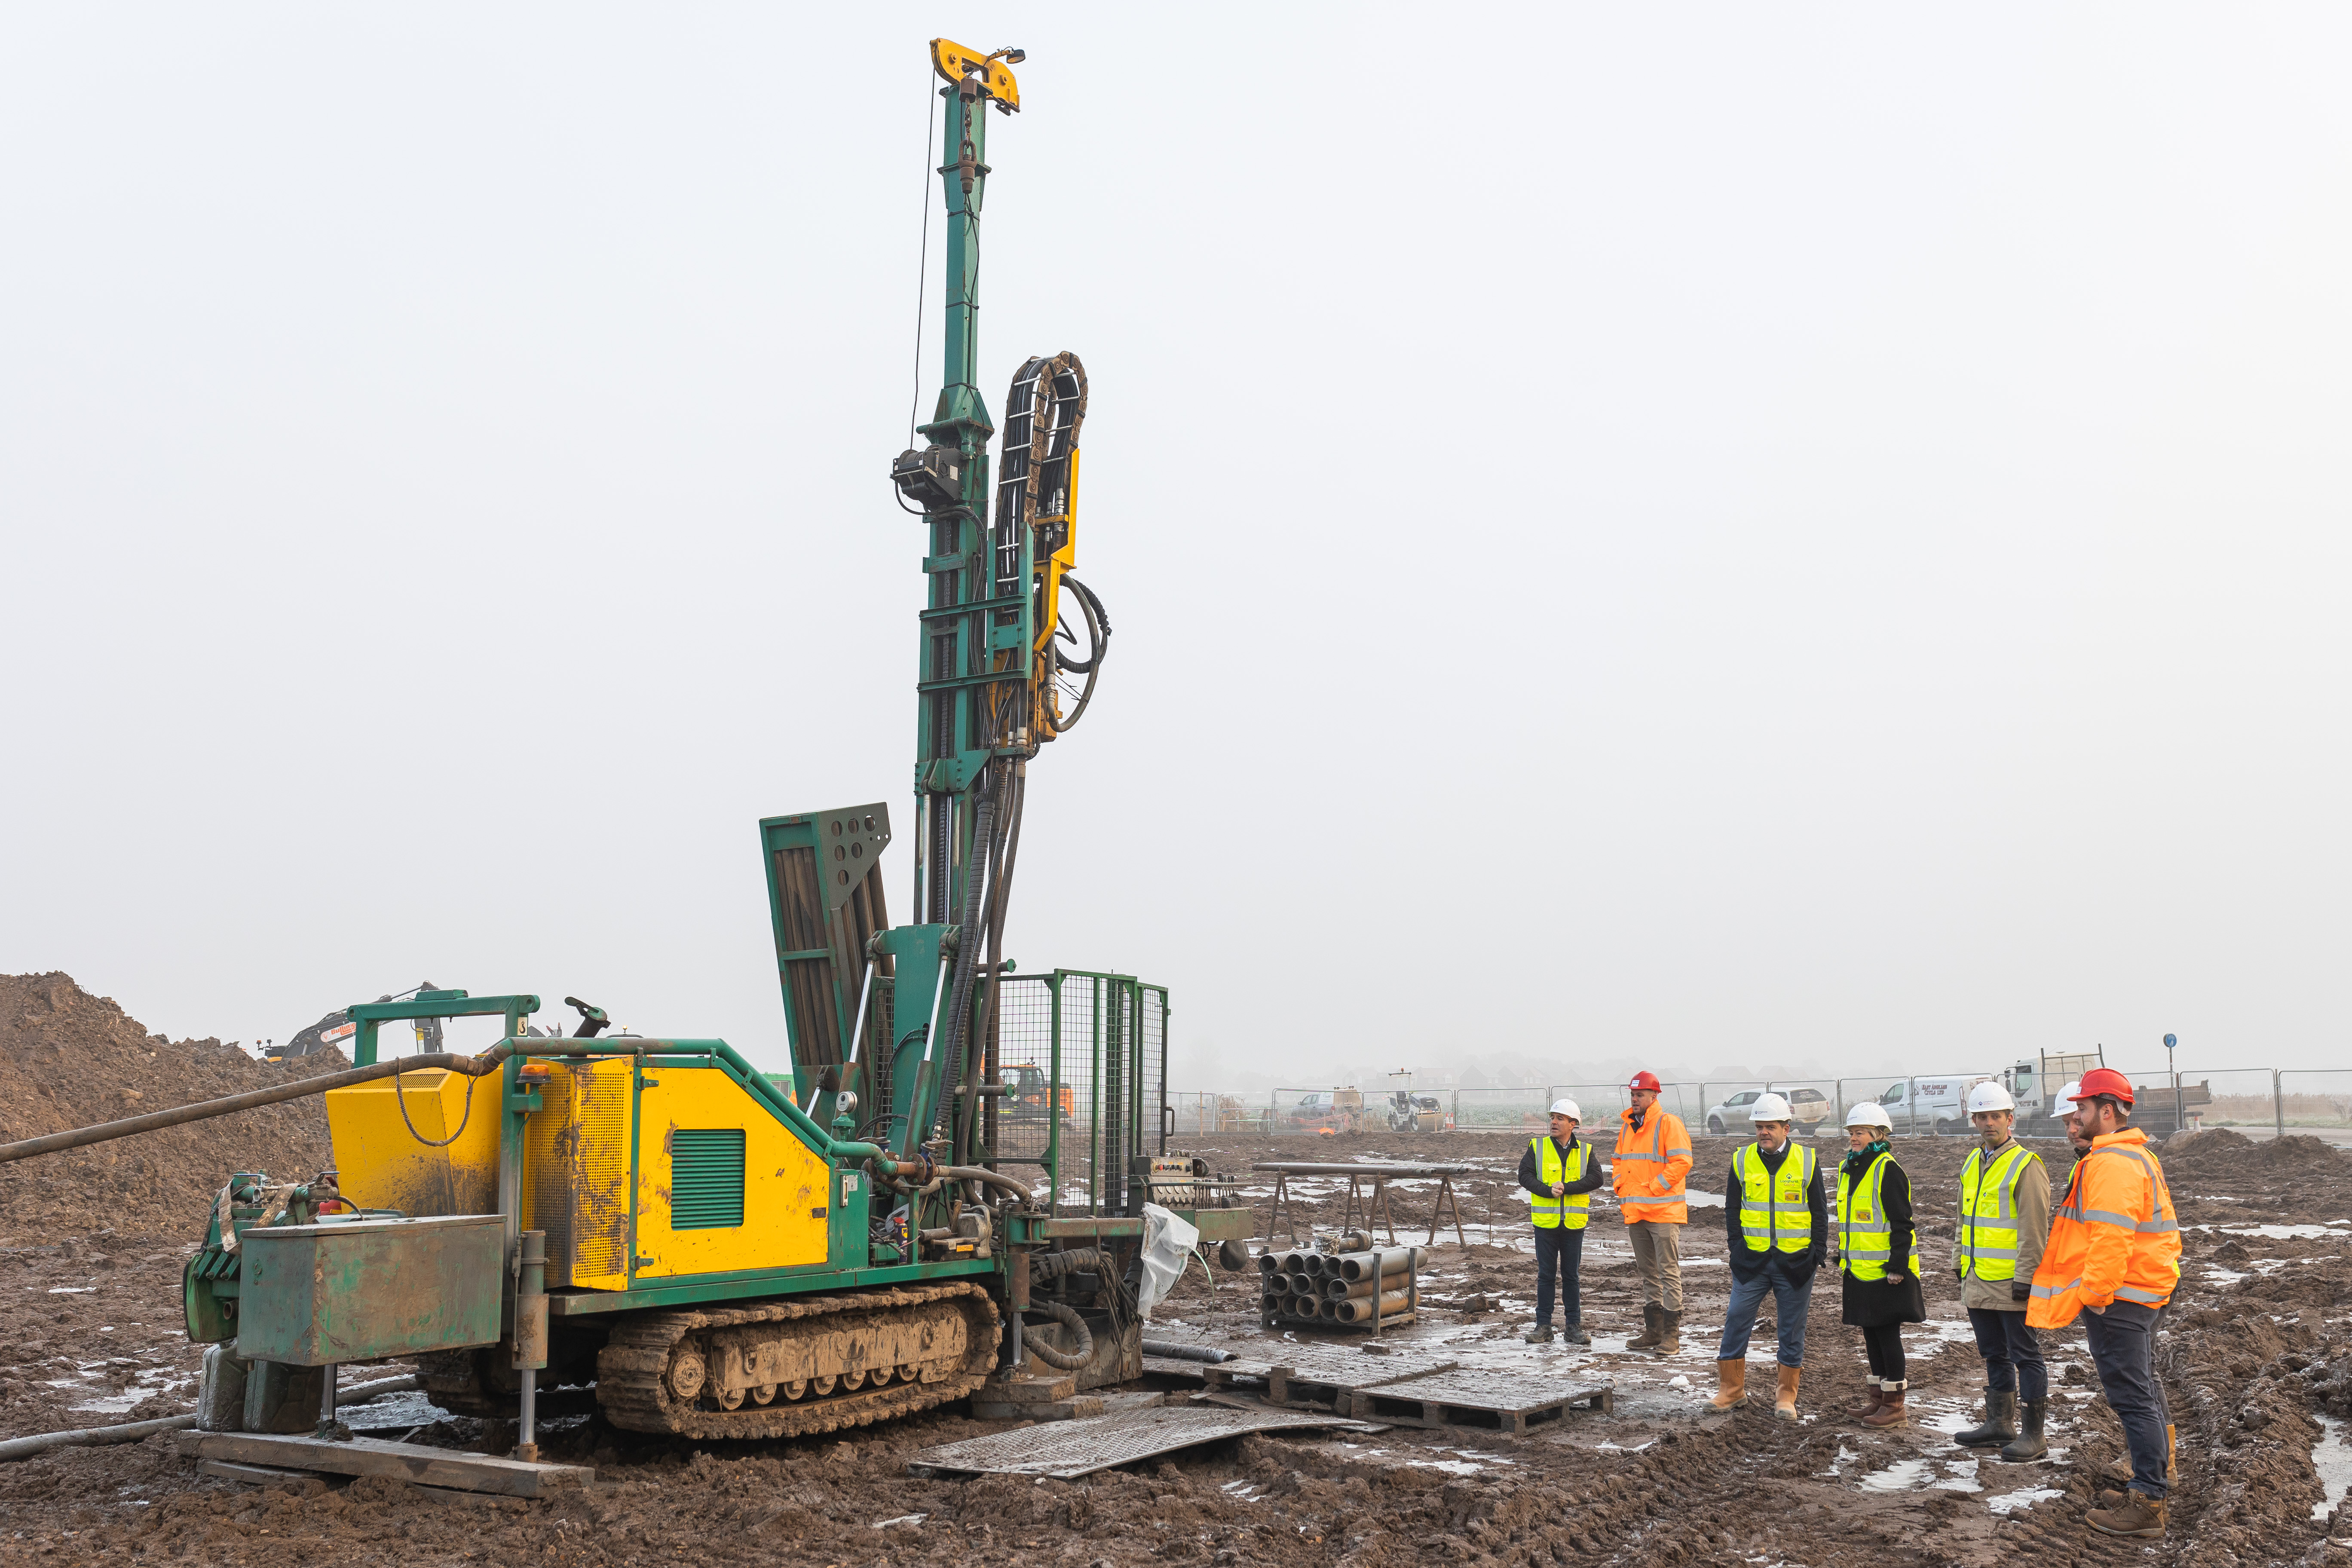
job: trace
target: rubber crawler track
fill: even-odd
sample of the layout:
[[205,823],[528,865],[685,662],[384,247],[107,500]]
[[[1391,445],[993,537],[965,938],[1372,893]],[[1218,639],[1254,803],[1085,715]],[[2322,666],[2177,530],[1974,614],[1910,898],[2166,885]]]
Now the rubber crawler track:
[[[598,1400],[609,1420],[625,1429],[706,1439],[756,1439],[824,1433],[900,1416],[963,1397],[981,1386],[996,1362],[1000,1323],[993,1302],[978,1285],[960,1282],[924,1287],[898,1288],[765,1302],[752,1306],[648,1312],[614,1330],[598,1358]],[[967,1349],[961,1366],[925,1370],[925,1380],[733,1411],[709,1410],[678,1403],[665,1380],[672,1352],[685,1335],[708,1329],[848,1314],[882,1317],[941,1300],[954,1302],[967,1319]]]

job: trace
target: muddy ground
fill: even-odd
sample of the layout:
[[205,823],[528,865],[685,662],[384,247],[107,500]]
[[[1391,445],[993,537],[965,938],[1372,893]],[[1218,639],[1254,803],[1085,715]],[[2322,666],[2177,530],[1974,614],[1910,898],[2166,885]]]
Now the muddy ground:
[[[2188,1280],[2163,1353],[2182,1444],[2172,1534],[2158,1551],[2090,1536],[2081,1521],[2089,1490],[2121,1451],[2076,1331],[2058,1337],[2052,1461],[2015,1468],[1957,1449],[1947,1434],[1971,1418],[1981,1373],[1947,1275],[1930,1287],[1933,1320],[1910,1333],[1916,1425],[1868,1435],[1839,1414],[1862,1394],[1859,1336],[1840,1326],[1833,1282],[1816,1292],[1800,1426],[1774,1422],[1763,1402],[1725,1416],[1705,1407],[1727,1279],[1716,1210],[1697,1210],[1687,1234],[1685,1352],[1667,1363],[1622,1352],[1637,1314],[1630,1261],[1613,1215],[1596,1217],[1583,1270],[1591,1351],[1522,1346],[1534,1266],[1507,1173],[1518,1144],[1498,1137],[1387,1135],[1199,1149],[1229,1171],[1262,1158],[1446,1157],[1482,1167],[1463,1184],[1470,1246],[1443,1239],[1423,1275],[1428,1296],[1451,1302],[1398,1334],[1478,1366],[1594,1370],[1616,1380],[1618,1407],[1527,1438],[1404,1429],[1349,1436],[1253,1436],[1077,1482],[915,1480],[905,1470],[917,1449],[1000,1428],[955,1407],[835,1438],[730,1446],[648,1439],[576,1416],[545,1431],[548,1457],[594,1464],[596,1490],[545,1503],[463,1501],[380,1480],[266,1489],[201,1477],[162,1439],[0,1465],[0,1561],[282,1563],[2253,1563],[2352,1561],[2329,1535],[2352,1535],[2352,1513],[2315,1519],[2316,1416],[2352,1417],[2352,1223],[2313,1224],[2352,1215],[2352,1158],[2302,1140],[2260,1145],[2212,1132],[2168,1159],[2189,1235]],[[14,1236],[0,1253],[0,1432],[9,1435],[186,1410],[197,1360],[177,1326],[178,1272],[198,1220],[176,1231],[105,1227]],[[1168,1333],[1262,1347],[1254,1277],[1193,1273],[1158,1314]],[[1921,1139],[1897,1144],[1926,1200],[1927,1248],[1949,1256],[1953,1180],[1966,1144]],[[411,1403],[374,1418],[422,1426],[416,1440],[497,1452],[511,1432]],[[1704,1138],[1696,1189],[1719,1193],[1731,1142]],[[1401,1237],[1426,1237],[1427,1189],[1404,1188],[1397,1204]],[[1313,1192],[1310,1220],[1337,1222],[1339,1196]],[[1768,1388],[1769,1335],[1750,1351]]]

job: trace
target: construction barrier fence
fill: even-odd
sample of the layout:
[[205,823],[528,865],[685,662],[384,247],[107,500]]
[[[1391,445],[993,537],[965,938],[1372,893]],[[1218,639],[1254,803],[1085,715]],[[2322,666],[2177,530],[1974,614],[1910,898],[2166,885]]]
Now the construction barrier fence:
[[[1280,1088],[1249,1094],[1195,1091],[1171,1094],[1171,1130],[1187,1136],[1285,1136],[1380,1131],[1461,1131],[1530,1136],[1547,1127],[1549,1106],[1563,1098],[1576,1102],[1586,1128],[1610,1126],[1629,1106],[1625,1085],[1611,1083],[1412,1089]],[[1749,1106],[1765,1091],[1789,1099],[1800,1132],[1839,1133],[1852,1107],[1872,1101],[1885,1108],[1897,1133],[1974,1136],[1964,1108],[1966,1089],[1989,1076],[1978,1071],[1834,1079],[1721,1080],[1664,1083],[1659,1100],[1698,1135],[1747,1136]],[[2141,1095],[2137,1121],[2147,1125],[2268,1128],[2280,1134],[2301,1128],[2352,1128],[2352,1069],[2307,1070],[2263,1068],[2164,1070],[2127,1071]]]

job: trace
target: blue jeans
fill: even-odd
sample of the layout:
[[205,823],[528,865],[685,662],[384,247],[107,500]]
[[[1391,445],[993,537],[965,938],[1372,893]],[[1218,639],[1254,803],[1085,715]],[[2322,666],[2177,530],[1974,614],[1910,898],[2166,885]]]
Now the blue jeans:
[[2154,1500],[2167,1497],[2168,1411],[2154,1363],[2156,1333],[2161,1319],[2161,1310],[2117,1300],[2098,1313],[2084,1310],[2081,1319],[2086,1331],[2088,1346],[2106,1397],[2124,1429],[2132,1468],[2130,1489]]
[[1988,1389],[1996,1392],[2016,1392],[2027,1404],[2045,1400],[2048,1387],[2046,1367],[2036,1331],[2026,1322],[2024,1313],[1970,1308],[1967,1311],[1980,1356],[1987,1364]]
[[1551,1322],[1556,1273],[1566,1325],[1571,1329],[1580,1326],[1580,1275],[1581,1245],[1586,1231],[1563,1226],[1534,1228],[1538,1268],[1536,1323],[1547,1327]]
[[1792,1368],[1801,1368],[1810,1296],[1815,1274],[1808,1276],[1801,1284],[1791,1284],[1777,1268],[1769,1265],[1750,1278],[1734,1274],[1727,1319],[1717,1360],[1745,1359],[1759,1306],[1768,1295],[1774,1300],[1778,1328],[1780,1364]]

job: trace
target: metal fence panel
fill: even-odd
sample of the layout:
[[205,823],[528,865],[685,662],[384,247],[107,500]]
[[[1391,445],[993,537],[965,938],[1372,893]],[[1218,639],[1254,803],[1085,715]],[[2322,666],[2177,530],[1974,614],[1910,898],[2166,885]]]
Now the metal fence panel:
[[1499,1132],[1529,1137],[1548,1128],[1547,1109],[1556,1096],[1544,1085],[1455,1089],[1446,1096],[1457,1131]]
[[2340,1128],[2352,1126],[2352,1070],[2330,1069],[2326,1070],[2284,1070],[2275,1075],[2278,1083],[2277,1124],[2282,1131],[2290,1131],[2297,1128]]

